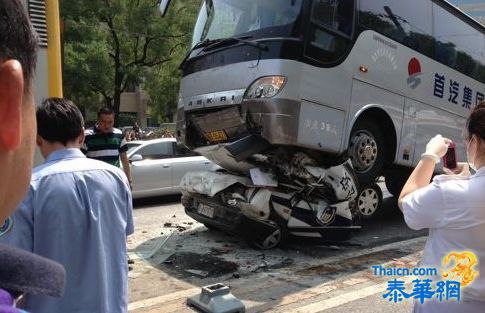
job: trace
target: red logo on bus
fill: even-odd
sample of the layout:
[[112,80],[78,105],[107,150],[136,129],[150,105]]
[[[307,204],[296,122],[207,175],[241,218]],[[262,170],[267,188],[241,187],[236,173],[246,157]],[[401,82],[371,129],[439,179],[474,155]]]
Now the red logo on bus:
[[421,65],[418,59],[414,58],[413,58],[409,61],[408,68],[408,72],[409,76],[407,80],[408,86],[414,89],[421,84],[421,80],[419,76],[422,74],[421,71]]

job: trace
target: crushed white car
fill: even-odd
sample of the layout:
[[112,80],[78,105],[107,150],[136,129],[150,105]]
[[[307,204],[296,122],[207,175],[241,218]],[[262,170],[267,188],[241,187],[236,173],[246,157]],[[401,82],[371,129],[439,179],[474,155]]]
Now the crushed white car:
[[[289,235],[309,237],[347,239],[352,231],[359,228],[356,222],[359,216],[355,200],[358,195],[357,181],[351,164],[348,160],[342,164],[326,168],[315,166],[304,154],[297,154],[291,164],[295,165],[291,168],[286,168],[286,176],[280,174],[276,188],[273,184],[262,185],[259,179],[218,171],[204,171],[187,173],[181,180],[182,200],[186,214],[210,228],[215,228],[242,235],[253,246],[260,249],[270,249],[282,244],[288,239]],[[265,173],[269,176],[275,176],[274,169],[260,168],[261,173]]]

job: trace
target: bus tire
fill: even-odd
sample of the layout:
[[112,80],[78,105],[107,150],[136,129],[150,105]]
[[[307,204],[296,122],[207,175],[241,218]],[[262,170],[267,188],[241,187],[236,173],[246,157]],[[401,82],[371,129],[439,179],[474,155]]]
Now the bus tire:
[[390,193],[397,198],[399,195],[407,180],[411,173],[411,169],[403,167],[392,166],[391,169],[387,170],[385,174],[385,184],[388,191]]
[[349,156],[351,159],[357,177],[361,186],[371,185],[376,182],[377,177],[381,175],[382,170],[385,163],[387,154],[384,136],[380,128],[376,126],[374,121],[369,119],[360,119],[355,124],[351,132],[348,151]]

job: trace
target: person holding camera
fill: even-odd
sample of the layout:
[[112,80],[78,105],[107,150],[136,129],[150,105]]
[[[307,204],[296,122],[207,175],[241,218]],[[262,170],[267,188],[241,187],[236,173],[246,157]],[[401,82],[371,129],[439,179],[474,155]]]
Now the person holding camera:
[[[426,244],[420,266],[433,267],[443,271],[444,258],[454,253],[472,253],[477,259],[477,264],[472,264],[471,260],[463,262],[455,258],[456,265],[475,271],[482,275],[475,275],[471,283],[461,289],[461,297],[460,302],[452,301],[438,301],[435,296],[422,304],[416,303],[413,312],[438,312],[442,313],[451,312],[485,312],[485,130],[485,102],[481,102],[473,108],[466,124],[465,135],[468,163],[458,163],[455,169],[443,169],[447,175],[438,175],[431,181],[436,165],[446,153],[452,141],[439,135],[430,140],[418,164],[407,181],[399,197],[398,204],[403,213],[406,224],[414,230],[429,228],[429,237]],[[472,176],[469,167],[476,171]],[[455,281],[461,277],[455,277]]]

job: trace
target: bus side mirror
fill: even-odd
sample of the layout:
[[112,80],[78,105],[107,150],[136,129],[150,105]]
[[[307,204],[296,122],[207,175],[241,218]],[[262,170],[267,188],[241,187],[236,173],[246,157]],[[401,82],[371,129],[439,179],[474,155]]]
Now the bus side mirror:
[[162,19],[165,16],[168,10],[169,5],[171,0],[161,0],[160,3],[159,9]]

